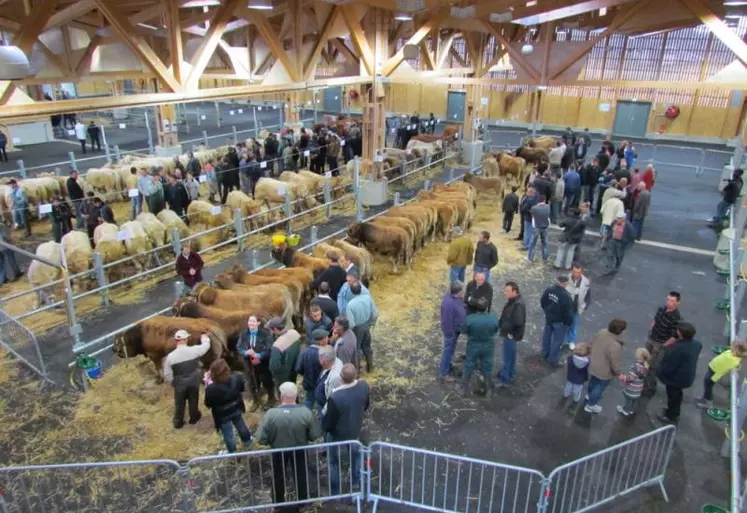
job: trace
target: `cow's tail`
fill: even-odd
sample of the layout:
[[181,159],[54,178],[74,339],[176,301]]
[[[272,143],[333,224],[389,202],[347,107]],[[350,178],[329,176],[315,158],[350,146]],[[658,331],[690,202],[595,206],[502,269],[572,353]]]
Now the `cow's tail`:
[[214,356],[217,358],[225,358],[229,351],[228,338],[224,330],[216,324],[210,331],[209,335],[217,341],[220,345],[221,352],[219,352],[213,349]]
[[283,316],[282,316],[285,326],[293,326],[294,317],[296,313],[294,303],[290,293],[286,290],[282,295],[284,305]]

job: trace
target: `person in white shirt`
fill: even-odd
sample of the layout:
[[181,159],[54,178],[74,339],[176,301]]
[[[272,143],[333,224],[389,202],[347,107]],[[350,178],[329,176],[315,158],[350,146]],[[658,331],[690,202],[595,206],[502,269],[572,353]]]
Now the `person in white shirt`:
[[186,330],[179,330],[173,335],[178,347],[168,354],[163,363],[163,374],[165,383],[172,384],[174,391],[175,409],[173,423],[175,429],[181,429],[184,425],[184,414],[185,404],[189,403],[189,424],[196,424],[202,416],[199,410],[199,386],[200,378],[198,370],[201,358],[211,349],[211,342],[207,334],[201,334],[199,345],[187,346],[190,336]]
[[76,137],[81,145],[83,155],[87,153],[86,146],[87,137],[88,137],[87,133],[87,129],[85,125],[78,120],[74,128]]

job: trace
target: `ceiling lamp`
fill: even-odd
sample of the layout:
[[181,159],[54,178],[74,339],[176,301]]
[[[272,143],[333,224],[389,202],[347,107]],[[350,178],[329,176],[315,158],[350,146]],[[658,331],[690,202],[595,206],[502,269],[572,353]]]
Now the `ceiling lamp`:
[[729,1],[724,1],[723,4],[725,6],[747,6],[747,0],[727,0]]
[[599,10],[599,16],[605,16],[607,13],[607,7],[601,7]]
[[403,12],[399,12],[395,14],[394,19],[400,21],[410,21],[414,18],[411,14]]
[[530,54],[533,52],[533,48],[534,49],[532,44],[526,43],[528,44],[524,44],[521,49],[521,53],[525,55]]
[[20,48],[13,46],[0,45],[0,80],[8,80],[23,79],[31,74],[30,64],[26,55],[22,52]]
[[271,0],[249,0],[247,8],[251,9],[260,10],[272,10],[273,6]]

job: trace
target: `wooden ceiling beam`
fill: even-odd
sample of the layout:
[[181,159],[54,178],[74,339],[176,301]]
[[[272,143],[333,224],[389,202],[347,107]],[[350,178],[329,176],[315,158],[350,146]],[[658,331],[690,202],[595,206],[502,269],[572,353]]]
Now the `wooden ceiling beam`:
[[597,43],[607,37],[626,23],[635,15],[652,3],[653,0],[638,0],[633,4],[618,12],[605,30],[597,36],[584,43],[581,47],[550,73],[550,79],[555,79],[568,69],[592,50]]
[[45,26],[54,12],[58,0],[42,0],[31,12],[29,16],[24,21],[19,31],[13,39],[13,45],[19,47],[26,55],[30,55],[34,45]]
[[[428,34],[432,30],[439,27],[442,22],[450,15],[450,9],[440,9],[433,13],[429,19],[421,26],[414,33],[408,40],[405,45],[418,45]],[[383,64],[381,72],[383,76],[390,76],[404,60],[404,47]]]
[[102,39],[98,36],[94,36],[90,41],[75,68],[74,73],[76,77],[81,77],[85,73],[89,71],[92,59],[94,52],[99,45]]
[[333,47],[337,49],[348,61],[357,64],[361,63],[359,57],[345,44],[344,40],[338,38],[334,38],[329,41]]
[[436,70],[436,65],[435,60],[428,47],[425,40],[424,40],[419,43],[420,50],[424,58],[424,62],[429,70]]
[[216,11],[205,36],[201,42],[190,62],[192,68],[185,84],[186,90],[193,90],[198,88],[199,80],[206,68],[209,61],[213,55],[222,37],[227,24],[233,16],[237,8],[240,4],[242,0],[225,0]]
[[484,20],[479,20],[483,27],[495,37],[507,51],[511,58],[512,64],[517,65],[534,80],[536,81],[540,80],[540,73],[517,51],[512,47],[510,43],[500,32],[496,27]]
[[265,16],[261,13],[247,8],[240,9],[240,16],[255,24],[260,35],[270,48],[272,54],[283,66],[293,82],[297,82],[300,78],[297,74],[295,68],[287,54],[281,41]]
[[21,24],[15,21],[4,18],[0,18],[0,29],[9,32],[13,33],[17,33],[21,28]]
[[541,83],[545,83],[548,80],[550,56],[554,34],[555,22],[552,21],[542,26],[544,34],[544,49],[541,72]]
[[334,6],[326,20],[320,33],[317,41],[303,68],[303,75],[306,80],[310,79],[315,67],[317,61],[322,50],[330,38],[330,34],[341,14],[339,6]]
[[483,64],[479,60],[478,53],[477,44],[475,40],[475,34],[468,32],[464,32],[463,37],[465,41],[465,44],[467,51],[472,67],[477,68]]
[[179,5],[178,0],[165,0],[166,8],[166,22],[168,33],[168,40],[172,71],[174,78],[178,83],[182,83],[183,79],[182,75],[183,51],[183,45],[181,29],[181,24],[179,12]]
[[61,27],[61,32],[62,36],[65,55],[66,68],[66,72],[73,73],[72,46],[70,36],[70,29],[69,25],[65,25]]
[[729,27],[706,5],[699,0],[680,0],[703,24],[707,26],[712,33],[728,48],[733,52],[742,65],[747,66],[747,44]]
[[63,76],[67,76],[70,72],[69,68],[64,61],[61,56],[53,52],[42,40],[37,40],[40,49],[50,63],[57,68]]
[[447,37],[440,45],[437,53],[436,62],[436,69],[441,69],[445,62],[451,48],[454,40],[456,36],[456,33],[452,31]]
[[126,17],[115,7],[110,3],[114,0],[95,0],[98,9],[107,19],[116,32],[121,36],[124,41],[133,52],[158,78],[169,91],[176,92],[181,89],[181,85],[167,69],[151,47],[147,43],[143,37],[137,33]]
[[467,63],[465,59],[460,55],[456,49],[453,46],[449,48],[448,54],[454,57],[454,58],[461,67],[467,67]]
[[[295,67],[295,72],[297,76],[305,78],[305,64],[303,54],[303,36],[302,17],[303,13],[302,6],[302,0],[287,0],[289,5],[292,31],[292,48],[293,56],[292,63]],[[317,53],[316,59],[319,58]]]
[[95,4],[94,0],[78,0],[78,1],[52,14],[47,21],[44,27],[44,31],[52,29],[68,23],[87,14],[95,9]]
[[507,51],[505,47],[501,47],[496,54],[484,67],[477,69],[475,75],[477,78],[481,78],[489,72],[492,67],[499,63],[502,58],[506,55]]
[[340,5],[343,18],[350,33],[351,40],[357,52],[360,57],[366,71],[369,75],[373,76],[375,69],[374,55],[361,26],[360,22],[356,19],[355,14],[350,5]]

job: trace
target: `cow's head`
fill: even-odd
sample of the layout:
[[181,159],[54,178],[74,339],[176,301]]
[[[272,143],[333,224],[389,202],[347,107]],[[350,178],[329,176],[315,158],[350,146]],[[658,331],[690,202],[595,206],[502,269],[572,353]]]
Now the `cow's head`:
[[361,239],[363,227],[363,223],[351,223],[348,229],[346,236],[352,243],[357,244],[361,242]]
[[124,332],[115,336],[113,350],[118,357],[123,358],[133,357],[144,353],[142,342],[142,327],[139,323]]
[[231,277],[226,273],[221,273],[216,275],[214,280],[214,284],[217,288],[224,289],[228,289],[233,288],[234,283]]

